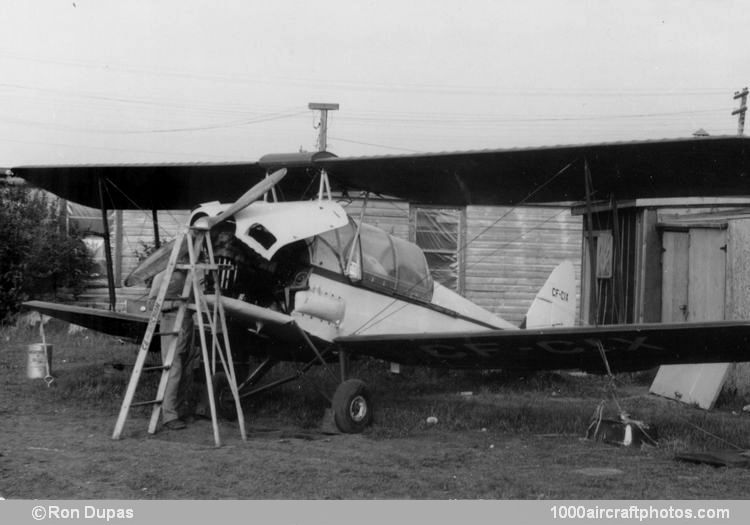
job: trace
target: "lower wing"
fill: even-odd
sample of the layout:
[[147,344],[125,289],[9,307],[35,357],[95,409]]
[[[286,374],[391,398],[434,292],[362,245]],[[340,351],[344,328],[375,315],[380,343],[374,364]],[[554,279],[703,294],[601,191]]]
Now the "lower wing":
[[521,330],[493,330],[485,332],[402,334],[396,335],[348,336],[337,338],[336,342],[341,349],[352,354],[366,355],[407,365],[419,365],[444,368],[510,369],[539,370],[576,369],[597,373],[606,373],[608,363],[613,373],[648,369],[663,364],[750,361],[750,322],[718,321],[694,323],[619,325]]
[[[107,334],[139,341],[143,338],[151,314],[133,314],[114,312],[100,309],[40,301],[30,301],[22,304],[26,309],[38,311],[43,314]],[[245,327],[257,329],[263,326],[265,334],[280,341],[297,343],[304,340],[299,329],[294,326],[293,319],[285,314],[227,297],[222,297],[222,303],[228,316],[235,322]],[[206,303],[212,308],[215,304],[215,296],[205,295]]]
[[34,310],[46,315],[85,327],[96,331],[111,335],[140,341],[144,334],[149,319],[148,315],[129,314],[109,311],[100,309],[61,304],[41,301],[30,301],[22,304],[27,309]]

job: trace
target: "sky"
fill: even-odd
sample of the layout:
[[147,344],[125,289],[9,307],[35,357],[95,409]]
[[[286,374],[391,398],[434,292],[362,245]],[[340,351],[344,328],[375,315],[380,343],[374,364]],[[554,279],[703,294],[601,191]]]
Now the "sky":
[[340,156],[371,155],[685,137],[702,128],[712,135],[737,134],[734,93],[750,83],[750,49],[747,45],[750,6],[738,0],[583,1],[429,0],[207,1],[3,0],[0,26],[0,166],[43,164],[253,161],[265,154],[316,149],[317,114],[307,108],[310,101],[341,104],[329,117],[328,149]]

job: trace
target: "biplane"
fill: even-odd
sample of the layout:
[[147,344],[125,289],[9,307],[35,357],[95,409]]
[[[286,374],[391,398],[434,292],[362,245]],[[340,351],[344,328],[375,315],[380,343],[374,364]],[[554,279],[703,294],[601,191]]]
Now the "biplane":
[[[260,358],[260,364],[239,382],[240,397],[252,396],[288,380],[276,380],[264,385],[262,377],[280,361],[300,361],[302,373],[317,363],[341,363],[341,380],[332,401],[336,425],[344,432],[361,432],[372,420],[372,402],[367,385],[347,375],[346,363],[352,358],[367,356],[399,364],[441,368],[546,370],[575,369],[598,373],[647,369],[662,364],[750,361],[750,321],[724,321],[693,323],[575,326],[575,280],[570,262],[557,267],[538,294],[521,326],[515,326],[433,281],[423,252],[418,246],[351,217],[332,195],[355,191],[396,197],[415,203],[458,206],[473,205],[519,205],[544,202],[578,202],[586,200],[745,195],[750,177],[750,139],[742,137],[703,137],[697,138],[368,157],[338,157],[328,152],[270,155],[249,163],[126,165],[28,166],[12,168],[13,174],[62,197],[88,206],[103,206],[102,188],[109,185],[119,190],[109,194],[111,208],[186,209],[201,203],[190,215],[190,222],[210,229],[215,253],[222,261],[221,300],[230,320],[232,348]],[[139,339],[149,317],[32,300],[26,307],[109,334]],[[165,247],[132,274],[131,280],[143,279],[164,267]],[[218,392],[219,412],[231,418],[233,397]],[[237,199],[247,188],[270,178],[261,196],[255,187]]]

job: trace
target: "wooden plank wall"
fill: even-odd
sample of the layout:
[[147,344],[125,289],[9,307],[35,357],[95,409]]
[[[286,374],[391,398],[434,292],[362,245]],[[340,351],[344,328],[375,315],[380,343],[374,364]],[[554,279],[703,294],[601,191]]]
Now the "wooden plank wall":
[[[138,252],[143,252],[146,246],[153,246],[154,236],[151,211],[138,210],[123,210],[122,228],[121,276],[123,280],[138,264]],[[160,240],[164,242],[174,238],[181,227],[187,223],[190,212],[186,210],[163,210],[158,212],[158,220],[160,228]]]
[[582,227],[580,217],[573,217],[568,208],[530,207],[516,208],[477,206],[468,206],[466,214],[466,240],[469,244],[466,253],[465,296],[485,308],[516,324],[521,322],[535,295],[544,283],[552,270],[563,260],[572,260],[576,268],[577,288],[580,288],[580,267]]

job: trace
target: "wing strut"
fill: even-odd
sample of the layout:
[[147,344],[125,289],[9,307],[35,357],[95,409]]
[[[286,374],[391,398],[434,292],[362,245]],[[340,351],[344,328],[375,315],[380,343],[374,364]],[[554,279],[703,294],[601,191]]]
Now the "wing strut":
[[152,222],[154,234],[154,245],[155,249],[159,249],[161,246],[159,231],[158,210],[154,207],[152,210]]
[[104,244],[107,269],[107,279],[109,295],[109,309],[115,312],[116,300],[113,260],[111,246],[109,223],[107,215],[107,209],[104,197],[104,181],[102,177],[98,177],[98,190],[102,217]]
[[368,202],[369,192],[366,192],[363,204],[360,212],[360,216],[356,231],[352,242],[345,269],[345,274],[352,279],[359,280],[362,278],[361,267],[361,261],[359,261],[355,269],[352,265],[355,260],[355,255],[358,253],[357,248],[359,245],[359,241],[361,230],[361,226],[363,222]]

